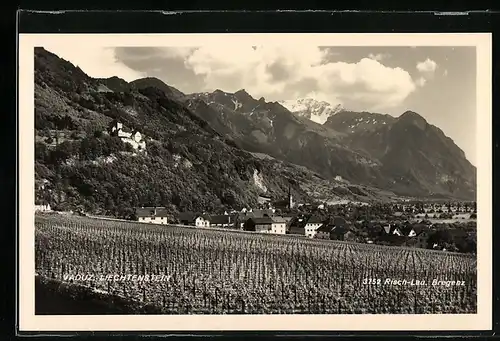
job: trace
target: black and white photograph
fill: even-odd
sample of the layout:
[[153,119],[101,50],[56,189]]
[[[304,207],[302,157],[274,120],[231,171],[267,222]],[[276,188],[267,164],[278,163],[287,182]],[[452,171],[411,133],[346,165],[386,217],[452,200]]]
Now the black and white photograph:
[[131,37],[104,38],[47,36],[43,39],[31,39],[31,83],[24,88],[32,103],[30,121],[32,128],[31,191],[30,242],[32,262],[32,302],[34,316],[181,316],[203,315],[245,318],[250,315],[346,318],[362,315],[421,316],[461,316],[464,324],[482,311],[480,295],[489,295],[482,287],[478,264],[486,264],[490,246],[480,244],[492,234],[488,221],[489,198],[481,199],[478,188],[491,187],[481,145],[480,126],[490,121],[489,103],[482,103],[479,42],[489,43],[489,37],[442,37],[441,44],[422,35],[413,45],[410,34],[398,41],[385,34],[386,45],[366,37],[362,45],[359,39],[314,39],[305,35],[287,40],[259,39],[259,35],[236,38],[216,34],[190,39],[189,35],[154,40]]

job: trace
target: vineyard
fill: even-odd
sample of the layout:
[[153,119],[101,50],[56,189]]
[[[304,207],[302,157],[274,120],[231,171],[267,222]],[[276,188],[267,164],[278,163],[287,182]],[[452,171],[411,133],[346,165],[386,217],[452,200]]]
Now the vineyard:
[[[140,304],[152,306],[163,314],[387,314],[476,313],[476,265],[474,256],[425,250],[305,239],[301,237],[280,236],[164,226],[152,226],[141,223],[108,221],[82,217],[53,215],[35,217],[35,263],[38,276],[62,281],[70,275],[94,274],[93,280],[70,280],[74,284],[87,286],[98,292],[121,297]],[[166,281],[100,280],[98,275],[164,275]],[[425,285],[394,285],[385,283],[386,279],[414,281],[425,281]],[[463,281],[463,285],[432,285],[433,280],[448,281]]]

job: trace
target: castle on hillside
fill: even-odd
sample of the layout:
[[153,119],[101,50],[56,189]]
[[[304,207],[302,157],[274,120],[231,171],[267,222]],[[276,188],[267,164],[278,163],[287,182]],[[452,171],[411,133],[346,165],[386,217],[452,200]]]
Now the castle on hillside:
[[122,124],[116,120],[113,120],[109,126],[108,132],[111,136],[115,136],[119,137],[122,141],[131,145],[135,150],[142,151],[146,151],[146,143],[142,135],[138,130],[134,130],[130,132],[125,131]]

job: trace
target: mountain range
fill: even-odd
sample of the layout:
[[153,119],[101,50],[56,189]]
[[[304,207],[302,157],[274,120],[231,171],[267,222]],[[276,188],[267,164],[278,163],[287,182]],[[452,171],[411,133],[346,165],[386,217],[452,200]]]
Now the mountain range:
[[[398,117],[375,113],[347,111],[340,106],[309,99],[275,102],[255,98],[243,89],[233,93],[216,90],[212,92],[186,94],[158,79],[150,77],[128,82],[117,77],[97,79],[88,76],[80,69],[43,48],[35,48],[35,87],[36,179],[45,185],[38,195],[68,206],[82,205],[88,211],[124,212],[130,207],[146,204],[165,204],[175,210],[254,205],[260,192],[282,198],[290,185],[298,200],[335,200],[347,198],[360,201],[389,200],[398,196],[475,199],[476,169],[466,158],[462,150],[438,128],[416,113],[409,111]],[[117,120],[130,130],[137,130],[147,137],[147,154],[134,153],[114,140],[99,133],[106,130],[112,120]],[[50,143],[53,135],[60,136],[58,144]],[[111,156],[114,161],[106,163],[101,158]],[[120,193],[112,186],[116,186],[127,193]]]

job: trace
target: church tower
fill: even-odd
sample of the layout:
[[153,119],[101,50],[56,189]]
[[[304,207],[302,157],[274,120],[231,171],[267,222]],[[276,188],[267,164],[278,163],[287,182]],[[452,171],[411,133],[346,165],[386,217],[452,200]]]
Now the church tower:
[[292,209],[294,205],[293,200],[293,198],[291,192],[291,187],[289,184],[288,193],[288,208],[291,209]]

